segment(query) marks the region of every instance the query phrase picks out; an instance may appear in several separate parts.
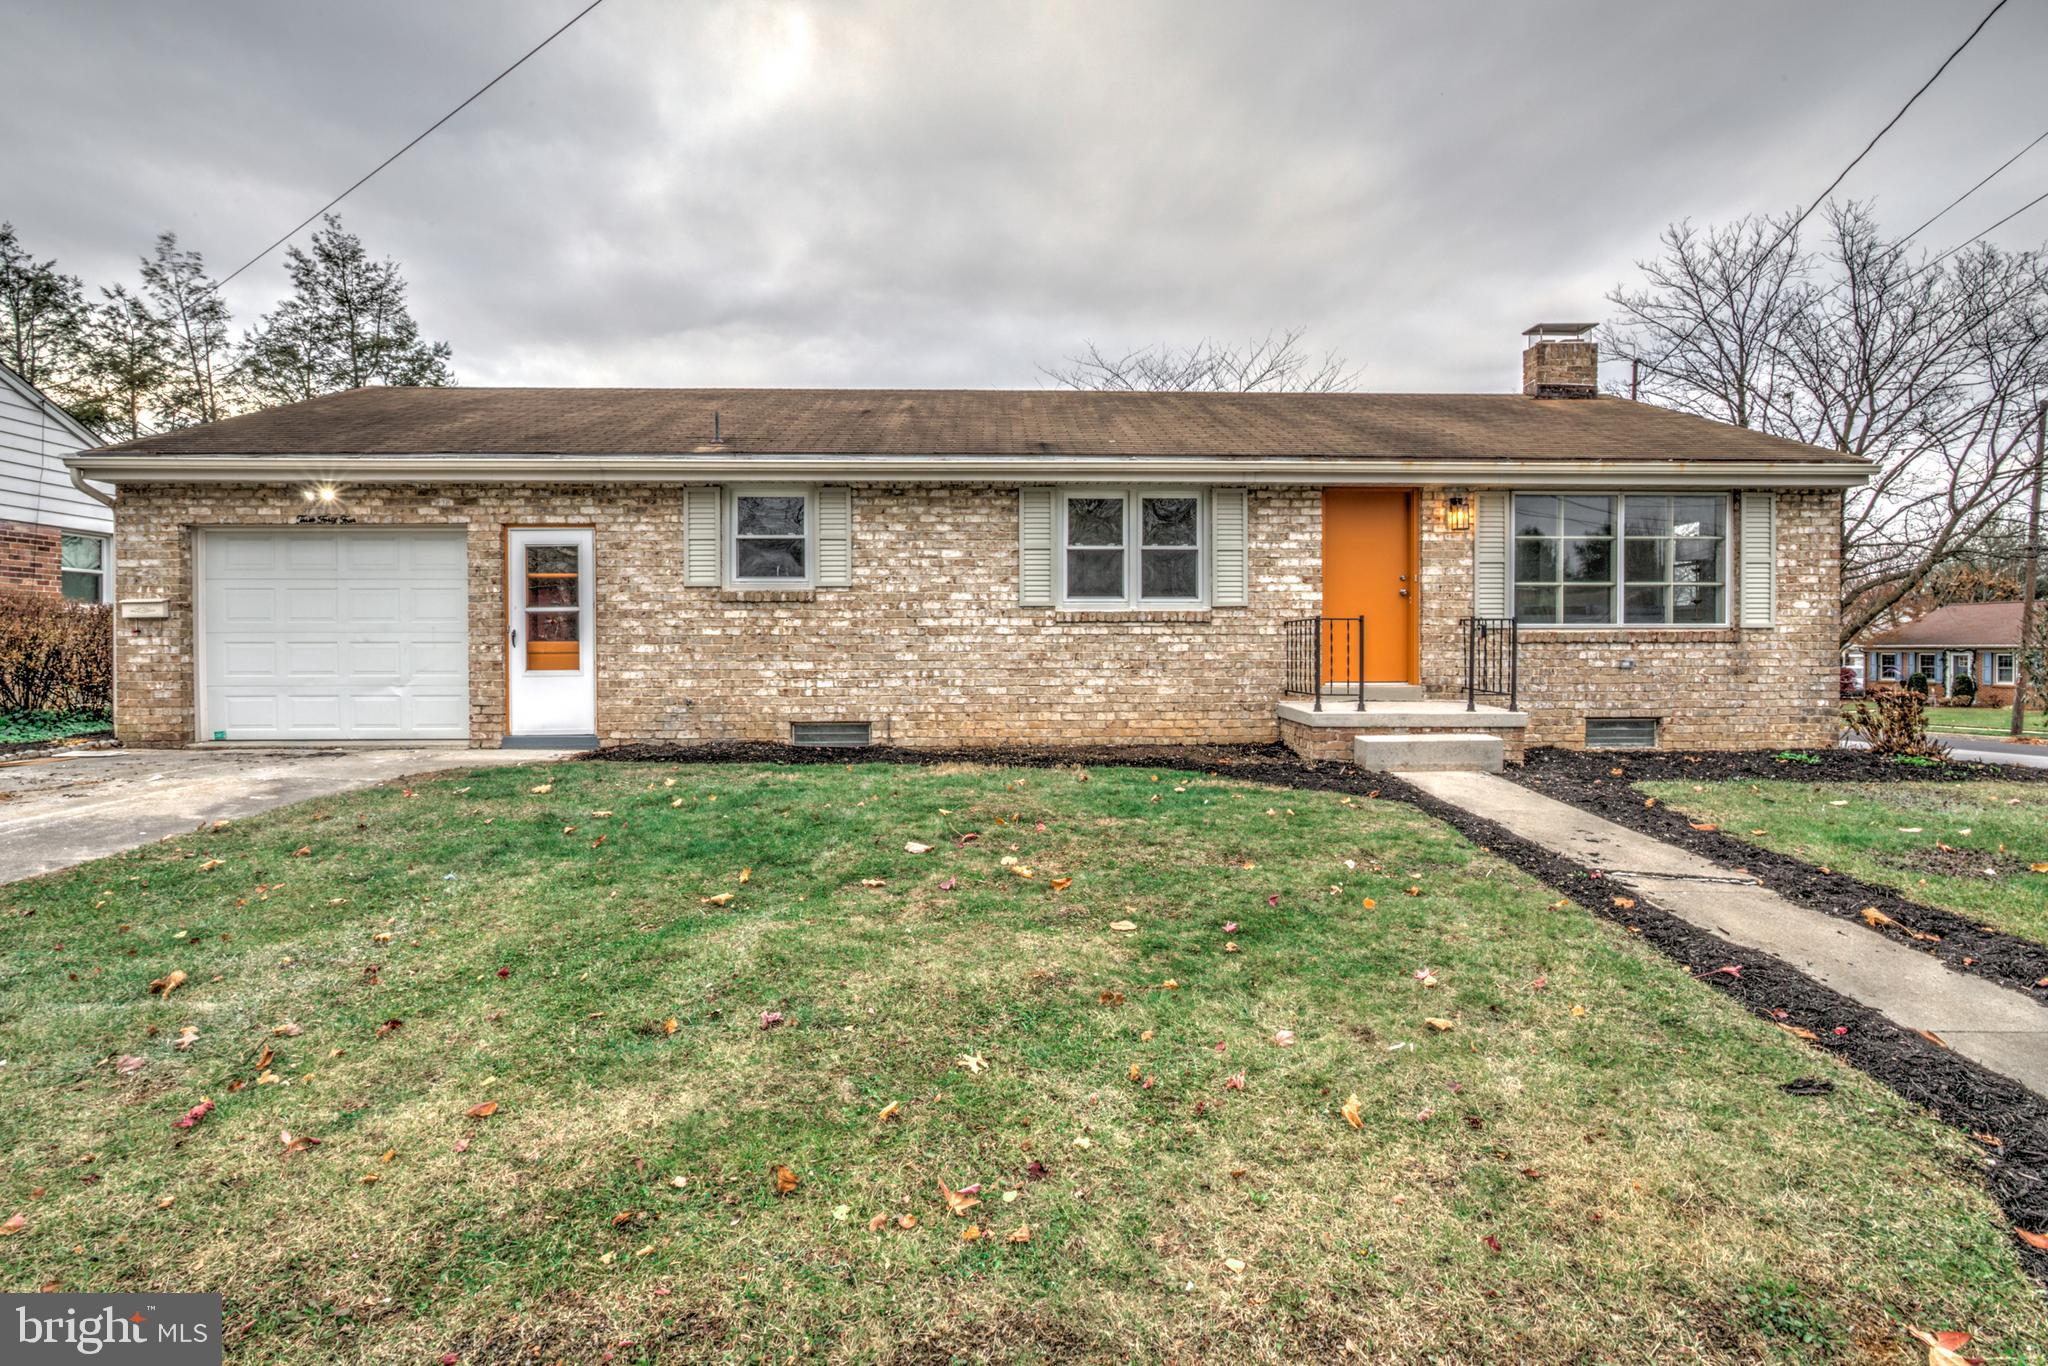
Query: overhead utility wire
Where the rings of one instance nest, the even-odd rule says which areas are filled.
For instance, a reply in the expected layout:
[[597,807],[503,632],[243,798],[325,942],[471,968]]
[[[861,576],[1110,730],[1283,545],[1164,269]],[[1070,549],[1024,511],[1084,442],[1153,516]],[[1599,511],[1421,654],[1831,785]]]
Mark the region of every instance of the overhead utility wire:
[[[1741,287],[1746,288],[1774,251],[1798,229],[1913,106],[1939,79],[2010,0],[1997,0],[1991,8],[1923,83],[1813,200],[1785,227],[1767,250],[1758,255]],[[1671,346],[1672,351],[1689,342],[1704,323],[1696,320]],[[1654,371],[1659,368],[1631,355],[1630,360]]]
[[477,90],[317,210],[212,286],[216,291],[267,256],[394,162],[517,69],[601,4],[604,0],[590,0],[589,4]]

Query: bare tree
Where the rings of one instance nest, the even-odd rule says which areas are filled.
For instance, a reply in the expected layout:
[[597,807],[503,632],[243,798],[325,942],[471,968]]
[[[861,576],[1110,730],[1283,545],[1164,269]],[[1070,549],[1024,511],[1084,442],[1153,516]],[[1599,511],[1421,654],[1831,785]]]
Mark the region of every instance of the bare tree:
[[206,271],[200,253],[180,248],[174,231],[163,231],[156,238],[153,255],[141,261],[141,278],[152,309],[169,333],[172,360],[161,393],[157,395],[162,425],[167,429],[214,421],[229,415],[230,408],[224,391],[231,363],[228,306]]
[[1206,392],[1337,392],[1358,390],[1361,372],[1333,351],[1317,358],[1301,346],[1304,329],[1298,327],[1248,340],[1243,346],[1228,346],[1205,340],[1184,348],[1161,344],[1117,354],[1106,353],[1093,343],[1058,366],[1040,366],[1042,373],[1062,388],[1097,391]]
[[1884,238],[1865,206],[1829,205],[1821,249],[1809,255],[1778,218],[1750,218],[1704,234],[1683,223],[1666,230],[1658,259],[1640,264],[1645,287],[1609,294],[1620,315],[1608,332],[1610,343],[1642,362],[1647,397],[1687,411],[1870,459],[1872,481],[1847,499],[1843,531],[1842,640],[1849,640],[1915,590],[1995,523],[2028,469],[2025,445],[2035,398],[2048,387],[2048,275],[2039,252],[2005,253],[1984,244],[1932,260]]

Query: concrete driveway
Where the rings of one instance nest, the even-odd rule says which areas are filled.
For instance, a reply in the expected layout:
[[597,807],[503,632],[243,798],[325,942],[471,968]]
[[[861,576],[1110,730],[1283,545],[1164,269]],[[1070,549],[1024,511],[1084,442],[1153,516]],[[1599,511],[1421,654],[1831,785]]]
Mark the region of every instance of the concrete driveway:
[[201,825],[412,775],[450,769],[547,762],[567,757],[570,751],[473,749],[450,747],[226,748],[222,749],[99,751],[64,757],[0,763],[0,884],[54,871],[192,830]]

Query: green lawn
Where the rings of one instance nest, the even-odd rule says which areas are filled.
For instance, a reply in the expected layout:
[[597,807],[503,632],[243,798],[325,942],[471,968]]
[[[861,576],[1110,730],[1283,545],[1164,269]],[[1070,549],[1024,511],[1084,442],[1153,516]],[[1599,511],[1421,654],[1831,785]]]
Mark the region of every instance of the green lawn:
[[[1936,732],[2004,737],[2010,734],[2010,707],[1986,706],[1971,707],[1933,706],[1924,709],[1929,729]],[[2030,710],[2025,714],[2022,733],[2024,737],[2048,738],[2048,713]],[[1856,703],[1844,703],[1843,719],[1845,726],[1854,722]]]
[[1895,889],[1909,899],[1962,914],[2003,931],[2039,943],[2048,943],[2048,871],[2033,872],[2034,865],[2048,864],[2048,791],[2037,785],[1998,782],[1863,784],[1856,783],[1730,782],[1701,785],[1675,781],[1639,784],[1644,793],[1741,838],[1805,861]]
[[[220,1289],[238,1361],[515,1362],[617,1360],[974,1360],[1907,1361],[1903,1324],[1972,1331],[1993,1360],[2042,1362],[2048,1315],[1976,1173],[1986,1152],[1407,807],[1163,772],[583,765],[482,771],[318,801],[1,891],[0,1210],[26,1222],[0,1241],[0,1287]],[[1784,1081],[1829,1076],[1831,1096],[1787,1096]],[[958,1218],[938,1185],[980,1190]],[[205,1097],[218,1107],[186,1131],[172,1124]]]

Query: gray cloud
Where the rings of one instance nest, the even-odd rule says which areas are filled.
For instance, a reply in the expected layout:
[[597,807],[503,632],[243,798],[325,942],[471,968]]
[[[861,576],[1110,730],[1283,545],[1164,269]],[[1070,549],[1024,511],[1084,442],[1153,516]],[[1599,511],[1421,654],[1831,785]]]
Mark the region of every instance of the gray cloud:
[[[612,0],[343,205],[346,223],[405,266],[422,326],[453,343],[465,383],[1023,385],[1086,338],[1113,346],[1248,335],[1295,324],[1360,365],[1375,390],[1511,388],[1520,327],[1542,318],[1602,316],[1601,298],[1671,219],[1782,209],[1820,188],[1965,33],[1976,12],[1910,3],[1620,5],[763,4]],[[36,250],[96,283],[126,277],[155,232],[168,226],[225,271],[387,154],[574,11],[574,3],[43,5],[7,0],[4,24],[8,136],[0,142],[0,208]],[[2031,60],[2048,49],[2048,9],[2012,5],[1844,186],[1904,231],[2042,130]],[[2048,186],[2047,145],[1928,233],[1937,248],[1965,237]],[[230,287],[238,321],[249,322],[283,290],[275,258]],[[2047,206],[1994,239],[2018,247],[2048,237]]]

